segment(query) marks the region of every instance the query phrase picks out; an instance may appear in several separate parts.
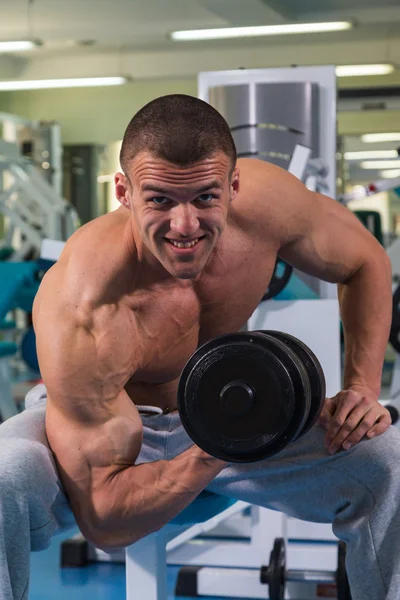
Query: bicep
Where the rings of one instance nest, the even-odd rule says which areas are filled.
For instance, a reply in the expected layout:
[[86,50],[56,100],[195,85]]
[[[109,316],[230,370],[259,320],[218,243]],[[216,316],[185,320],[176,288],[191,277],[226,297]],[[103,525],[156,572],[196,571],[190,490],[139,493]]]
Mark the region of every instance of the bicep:
[[[101,421],[81,420],[79,413],[61,411],[49,396],[46,414],[46,432],[50,447],[54,454],[60,478],[79,527],[87,539],[95,541],[106,515],[104,511],[109,495],[109,485],[114,476],[135,464],[142,445],[143,429],[140,418],[132,402],[130,402],[130,411],[114,409],[108,412],[108,418]],[[117,399],[118,404],[126,404],[130,401],[123,389]]]
[[77,518],[90,521],[90,515],[94,513],[93,502],[95,494],[105,486],[108,478],[121,469],[134,464],[141,448],[142,438],[142,423],[136,408],[124,389],[127,369],[122,368],[125,358],[118,355],[118,347],[112,348],[111,340],[97,339],[63,304],[62,309],[46,299],[39,299],[34,317],[38,355],[42,378],[46,386],[48,397],[46,416],[46,431],[50,446],[56,458],[61,478]]
[[[50,312],[35,319],[37,346],[41,375],[48,394],[48,412],[47,427],[51,444],[56,453],[67,454],[70,439],[67,447],[63,441],[70,436],[75,436],[74,442],[95,466],[113,465],[113,461],[130,460],[134,458],[125,447],[125,440],[141,431],[141,421],[135,406],[124,389],[128,375],[128,369],[120,368],[124,357],[119,355],[118,345],[114,348],[111,341],[98,341],[95,336],[72,317],[67,315],[64,310],[59,318]],[[109,456],[105,460],[105,454],[109,449]],[[100,441],[103,449],[100,453]]]

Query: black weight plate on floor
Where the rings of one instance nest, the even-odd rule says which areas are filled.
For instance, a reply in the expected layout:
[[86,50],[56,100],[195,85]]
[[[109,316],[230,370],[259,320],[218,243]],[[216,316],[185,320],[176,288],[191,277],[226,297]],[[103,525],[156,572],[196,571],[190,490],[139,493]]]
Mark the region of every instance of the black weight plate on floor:
[[[298,360],[293,365],[285,344],[275,338],[252,332],[239,332],[221,336],[201,346],[188,361],[183,369],[178,388],[178,406],[182,422],[188,434],[198,446],[211,455],[230,462],[253,462],[274,455],[287,445],[298,433],[299,423],[293,416],[298,410],[296,396],[288,365],[296,371]],[[227,411],[224,396],[225,387],[240,381],[252,395],[251,406],[237,412]],[[242,393],[246,396],[247,392],[240,389],[239,397]]]
[[338,542],[338,566],[336,574],[337,596],[337,600],[351,600],[351,593],[347,575],[345,563],[346,553],[346,544],[343,542]]
[[278,338],[290,347],[298,356],[304,365],[307,371],[311,386],[311,404],[308,416],[299,437],[308,432],[316,422],[319,416],[326,398],[326,383],[324,373],[321,365],[317,357],[307,345],[297,338],[287,333],[278,331],[265,330],[266,333]]
[[268,287],[263,297],[262,296],[262,301],[268,300],[278,295],[285,288],[289,281],[293,271],[293,267],[281,259],[277,259],[272,276]]
[[269,589],[269,600],[283,600],[285,596],[286,570],[286,565],[285,542],[284,538],[275,538],[274,545],[270,555],[270,560],[267,571],[267,577]]

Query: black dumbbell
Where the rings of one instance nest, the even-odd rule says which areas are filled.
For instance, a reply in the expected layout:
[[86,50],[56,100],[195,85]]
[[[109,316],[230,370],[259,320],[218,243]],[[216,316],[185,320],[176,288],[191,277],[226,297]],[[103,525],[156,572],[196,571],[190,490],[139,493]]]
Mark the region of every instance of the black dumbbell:
[[310,349],[298,339],[285,333],[273,331],[252,331],[224,335],[204,344],[191,357],[183,369],[178,390],[178,406],[182,422],[189,435],[198,446],[211,455],[230,462],[251,462],[264,459],[277,453],[312,427],[318,417],[325,399],[325,381],[320,363]]

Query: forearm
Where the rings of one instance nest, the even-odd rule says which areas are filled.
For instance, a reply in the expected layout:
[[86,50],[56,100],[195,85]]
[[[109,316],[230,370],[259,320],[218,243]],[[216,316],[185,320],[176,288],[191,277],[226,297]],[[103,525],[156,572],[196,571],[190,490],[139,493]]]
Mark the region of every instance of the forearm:
[[368,261],[344,284],[339,285],[339,300],[344,331],[345,353],[344,388],[358,385],[369,387],[378,397],[380,392],[383,361],[390,329],[392,314],[391,268],[386,253],[381,252],[378,257]]
[[113,476],[97,498],[97,513],[100,518],[96,536],[99,540],[102,547],[121,547],[129,545],[162,527],[188,506],[217,474],[225,467],[226,463],[210,456],[194,445],[193,447],[169,461],[164,460],[125,468]]

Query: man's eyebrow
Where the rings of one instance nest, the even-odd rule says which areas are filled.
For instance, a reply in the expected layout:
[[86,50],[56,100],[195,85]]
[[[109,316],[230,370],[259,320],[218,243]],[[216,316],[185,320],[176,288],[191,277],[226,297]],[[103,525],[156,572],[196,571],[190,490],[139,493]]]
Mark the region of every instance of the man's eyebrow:
[[[163,195],[167,195],[175,190],[172,188],[169,190],[151,183],[146,183],[141,186],[141,192],[145,192],[149,191],[158,193]],[[222,189],[223,186],[221,184],[218,180],[214,180],[195,190],[194,193],[201,194],[211,189]]]
[[146,191],[150,191],[155,192],[166,195],[167,193],[168,195],[168,191],[166,190],[165,189],[153,184],[144,184],[141,186],[141,190],[142,192]]

